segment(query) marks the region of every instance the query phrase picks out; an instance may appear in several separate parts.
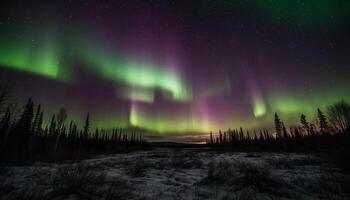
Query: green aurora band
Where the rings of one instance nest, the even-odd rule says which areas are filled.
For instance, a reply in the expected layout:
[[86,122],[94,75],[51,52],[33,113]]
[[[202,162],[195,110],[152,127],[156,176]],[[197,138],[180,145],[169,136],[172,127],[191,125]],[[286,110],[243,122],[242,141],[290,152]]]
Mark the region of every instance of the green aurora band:
[[59,51],[56,46],[56,42],[52,38],[48,38],[43,40],[39,45],[36,41],[30,39],[19,41],[1,41],[0,56],[0,64],[2,67],[6,67],[21,71],[27,72],[44,76],[48,78],[57,79],[66,78],[59,72],[60,68],[60,62],[59,64],[60,56]]
[[[132,93],[121,95],[132,100],[137,100],[153,102],[153,93],[148,90],[158,88],[162,90],[170,92],[171,96],[170,98],[179,101],[191,100],[191,96],[187,91],[184,83],[179,74],[172,70],[143,61],[139,61],[133,58],[126,57],[122,58],[115,54],[111,51],[109,52],[104,48],[99,45],[93,44],[87,39],[75,44],[72,49],[59,49],[55,38],[52,36],[40,41],[35,41],[28,38],[24,39],[20,42],[3,42],[0,49],[0,66],[20,71],[32,73],[52,79],[68,81],[72,79],[72,74],[68,72],[74,67],[70,65],[76,60],[83,63],[93,71],[102,77],[113,81],[122,82],[134,88]],[[71,60],[59,52],[67,51],[74,52],[74,60]]]
[[[159,117],[154,117],[145,113],[140,109],[131,108],[129,120],[112,117],[95,117],[95,126],[111,128],[117,124],[122,127],[126,127],[130,125],[161,133],[170,132],[208,132],[212,130],[225,129],[241,126],[252,129],[271,126],[274,112],[278,112],[286,122],[293,124],[297,124],[301,113],[308,115],[311,120],[315,120],[315,110],[319,107],[325,110],[326,106],[343,99],[350,100],[350,94],[348,89],[339,87],[332,88],[316,92],[310,96],[292,96],[288,94],[278,93],[273,93],[266,99],[258,95],[253,95],[252,117],[249,117],[244,120],[234,118],[225,120],[225,122],[212,122],[204,116],[197,116],[185,117],[178,119],[167,118],[167,116]],[[158,88],[167,91],[171,93],[171,99],[178,101],[195,101],[189,91],[190,86],[186,86],[180,75],[164,68],[130,59],[122,59],[109,52],[92,44],[93,48],[84,47],[76,51],[78,57],[86,63],[88,68],[102,77],[109,80],[123,83],[128,86],[124,91],[118,94],[122,98],[134,101],[149,103],[154,103],[154,89]],[[53,38],[43,41],[41,45],[28,43],[26,46],[23,42],[12,43],[8,42],[2,45],[0,49],[0,62],[2,67],[35,74],[60,81],[68,81],[73,79],[72,74],[62,73],[69,71],[62,69],[62,63],[58,61],[63,60],[60,53],[63,50],[57,49]],[[229,86],[223,86],[222,92]],[[63,66],[68,68],[75,66]],[[84,123],[82,118],[80,124]]]

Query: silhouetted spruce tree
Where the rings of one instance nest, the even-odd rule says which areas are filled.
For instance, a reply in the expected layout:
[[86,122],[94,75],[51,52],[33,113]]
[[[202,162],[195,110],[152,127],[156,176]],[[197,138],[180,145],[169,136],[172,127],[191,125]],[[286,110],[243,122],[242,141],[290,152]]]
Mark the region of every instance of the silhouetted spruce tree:
[[55,115],[54,113],[51,119],[49,130],[49,134],[56,134],[56,122]]
[[40,103],[37,108],[36,113],[34,117],[34,119],[32,127],[32,133],[35,134],[37,133],[37,129],[39,121],[41,110],[40,110],[41,108]]
[[213,144],[213,136],[211,131],[210,134],[210,144]]
[[240,126],[239,135],[241,142],[244,138],[243,128],[241,127]]
[[323,133],[328,131],[328,123],[326,117],[323,112],[319,109],[317,109],[317,115],[320,125],[321,132]]
[[307,120],[305,115],[303,114],[301,114],[300,118],[300,122],[302,127],[304,131],[308,134],[310,130],[310,126],[308,121]]
[[289,138],[288,133],[284,124],[284,122],[282,122],[282,128],[283,142],[283,146],[284,150],[287,150],[288,146]]
[[315,125],[314,124],[310,124],[310,134],[311,136],[315,136],[316,134],[315,129]]
[[230,141],[231,145],[234,145],[235,140],[234,131],[230,131]]
[[43,116],[43,110],[40,114],[36,129],[36,130],[38,134],[42,134],[42,130]]
[[119,132],[118,143],[120,143],[122,142],[122,131],[121,128]]
[[69,126],[68,133],[71,137],[72,134],[73,122],[74,121],[70,121]]
[[90,125],[90,118],[89,113],[88,113],[86,118],[84,128],[84,133],[83,131],[84,137],[86,137],[87,138],[89,133]]
[[17,123],[17,131],[20,131],[26,134],[29,134],[31,131],[33,116],[33,110],[34,104],[31,98],[27,101],[27,103],[24,108],[24,110],[20,118]]
[[96,141],[98,140],[99,136],[99,132],[98,128],[96,128],[95,133],[95,137],[94,137]]
[[65,122],[67,118],[67,114],[65,108],[61,108],[57,114],[56,124],[56,130],[57,134],[55,144],[55,149],[54,147],[55,152],[57,150],[61,139],[63,139],[65,135]]
[[31,141],[31,130],[34,112],[33,110],[34,104],[32,100],[33,99],[28,99],[27,103],[24,108],[24,109],[20,118],[17,122],[15,126],[14,134],[14,140],[16,141],[13,141],[14,145],[12,147],[17,149],[11,149],[12,152],[16,154],[15,157],[20,160],[24,159],[29,152],[29,145]]
[[57,114],[57,129],[59,133],[61,133],[64,126],[65,122],[67,118],[67,113],[65,108],[61,108]]
[[276,114],[278,113],[275,113],[275,117],[274,121],[275,125],[276,135],[277,138],[281,138],[282,136],[282,132],[283,126],[282,128],[282,123],[278,115]]

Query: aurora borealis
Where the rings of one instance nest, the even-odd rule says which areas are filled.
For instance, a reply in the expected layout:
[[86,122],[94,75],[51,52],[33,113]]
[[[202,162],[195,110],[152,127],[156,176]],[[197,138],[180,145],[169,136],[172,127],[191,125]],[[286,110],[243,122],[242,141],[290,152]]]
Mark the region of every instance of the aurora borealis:
[[323,108],[341,99],[350,100],[350,38],[350,2],[345,0],[299,0],[295,1],[273,0],[263,1],[255,0],[235,1],[231,0],[215,1],[206,0],[200,1],[123,0],[117,1],[56,1],[47,2],[10,1],[2,5],[0,23],[0,80],[9,81],[14,84],[13,96],[21,103],[29,97],[42,104],[48,116],[63,107],[67,108],[69,117],[83,124],[86,113],[90,112],[93,125],[106,128],[119,127],[137,127],[162,135],[180,135],[190,133],[198,134],[242,126],[248,129],[269,128],[273,127],[273,116],[276,111],[288,125],[298,125],[300,113],[305,113],[311,120],[315,118],[317,107]]

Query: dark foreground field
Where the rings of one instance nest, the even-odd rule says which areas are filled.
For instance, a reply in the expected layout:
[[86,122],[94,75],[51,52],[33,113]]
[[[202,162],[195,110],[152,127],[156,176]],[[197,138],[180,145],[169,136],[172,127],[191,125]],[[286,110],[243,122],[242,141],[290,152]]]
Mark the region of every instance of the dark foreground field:
[[86,160],[58,164],[36,163],[30,166],[6,167],[1,168],[0,185],[0,199],[151,199],[284,199],[349,199],[349,192],[350,176],[344,174],[321,155],[285,153],[218,153],[204,149],[177,149],[157,148],[153,150],[121,154],[100,156]]

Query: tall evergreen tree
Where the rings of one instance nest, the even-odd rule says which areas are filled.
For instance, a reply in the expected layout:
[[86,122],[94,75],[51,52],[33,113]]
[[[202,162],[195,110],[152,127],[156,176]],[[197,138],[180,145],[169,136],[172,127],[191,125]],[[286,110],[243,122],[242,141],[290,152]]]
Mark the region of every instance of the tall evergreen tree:
[[64,126],[65,122],[67,118],[67,113],[65,109],[66,108],[61,108],[57,114],[57,129],[59,133],[61,133]]
[[213,144],[213,136],[211,131],[210,134],[210,144]]
[[51,119],[49,130],[49,134],[56,134],[56,120],[55,115],[54,113]]
[[39,120],[37,127],[37,131],[38,130],[40,134],[42,134],[43,128],[42,129],[43,123],[43,115],[44,115],[43,111],[40,113]]
[[316,134],[315,129],[315,125],[314,124],[310,124],[310,134],[311,136],[315,136]]
[[33,99],[28,99],[27,103],[24,107],[24,109],[19,120],[17,122],[15,126],[13,137],[13,140],[14,144],[12,147],[16,149],[15,151],[17,159],[23,159],[28,155],[31,141],[32,131],[31,133],[34,113],[33,108],[34,108],[34,104],[32,100]]
[[71,137],[72,133],[73,125],[73,121],[70,121],[69,126],[68,133]]
[[306,133],[309,133],[310,129],[310,126],[308,121],[307,120],[305,115],[303,114],[301,114],[300,118],[300,122],[302,127]]
[[37,133],[37,131],[40,115],[41,111],[40,108],[41,110],[41,105],[39,104],[37,108],[36,113],[34,117],[34,119],[32,127],[32,133],[35,134]]
[[89,133],[90,125],[90,117],[88,112],[86,119],[84,127],[84,130],[83,134],[84,132],[84,137],[87,137]]
[[243,140],[244,138],[243,128],[241,127],[240,126],[239,134],[240,140]]
[[276,133],[276,137],[279,138],[283,137],[282,136],[282,132],[283,126],[282,128],[282,123],[278,115],[276,114],[278,113],[275,113],[275,117],[274,121]]
[[328,123],[326,117],[323,112],[319,109],[317,109],[317,115],[320,125],[321,132],[325,132],[328,131]]
[[18,132],[21,132],[29,134],[31,131],[32,124],[34,112],[33,110],[34,104],[31,98],[29,99],[28,99],[27,103],[24,108],[24,111],[23,111],[21,116],[17,123],[16,127]]

